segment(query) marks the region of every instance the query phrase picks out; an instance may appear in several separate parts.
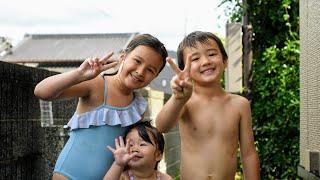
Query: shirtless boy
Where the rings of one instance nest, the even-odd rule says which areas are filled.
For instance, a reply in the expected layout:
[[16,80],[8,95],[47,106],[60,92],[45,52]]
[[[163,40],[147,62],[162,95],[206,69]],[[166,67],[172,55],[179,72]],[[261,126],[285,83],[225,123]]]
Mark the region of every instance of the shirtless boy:
[[220,80],[222,74],[227,65],[228,58],[220,39],[210,32],[205,32],[197,31],[191,33],[183,39],[178,48],[178,68],[171,58],[167,58],[171,68],[175,71],[176,75],[171,81],[171,86],[173,94],[156,117],[156,127],[162,132],[167,132],[178,123],[180,132],[181,142],[181,180],[206,180],[210,179],[221,180],[233,180],[237,169],[237,155],[238,143],[240,146],[241,157],[245,179],[250,180],[260,179],[259,166],[259,159],[255,148],[252,127],[250,104],[247,99],[241,96],[229,93],[224,90],[221,85]]

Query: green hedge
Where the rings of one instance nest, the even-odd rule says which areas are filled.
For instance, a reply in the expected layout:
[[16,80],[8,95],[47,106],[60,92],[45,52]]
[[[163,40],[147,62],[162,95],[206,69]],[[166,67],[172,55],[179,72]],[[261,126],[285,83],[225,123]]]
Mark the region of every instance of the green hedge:
[[254,131],[261,163],[261,173],[262,177],[269,177],[285,179],[297,177],[297,168],[299,161],[299,68],[298,64],[299,60],[299,45],[298,41],[288,41],[284,47],[280,49],[274,46],[266,49],[260,62],[255,60],[253,67],[253,72],[254,76],[253,83],[253,104],[252,104]]
[[[299,0],[275,0],[271,1],[253,0],[247,0],[248,6],[243,6],[240,0],[223,0],[222,5],[230,6],[226,13],[230,15],[232,21],[240,21],[244,12],[248,11],[254,34],[252,43],[253,51],[253,75],[252,98],[252,104],[253,128],[261,166],[261,179],[298,179],[297,168],[299,161],[299,53],[299,4]],[[233,4],[227,4],[233,1]]]

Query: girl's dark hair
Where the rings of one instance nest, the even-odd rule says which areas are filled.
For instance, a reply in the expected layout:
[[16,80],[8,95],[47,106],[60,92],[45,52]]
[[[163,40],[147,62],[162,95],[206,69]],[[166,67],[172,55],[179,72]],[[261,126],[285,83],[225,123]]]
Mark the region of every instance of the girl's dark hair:
[[[152,145],[156,147],[157,151],[158,149],[163,155],[165,142],[164,139],[163,134],[158,131],[155,127],[151,125],[150,121],[141,121],[129,127],[125,132],[124,138],[125,140],[127,136],[129,132],[130,132],[134,129],[136,129],[137,130],[140,137],[145,141],[152,144]],[[157,168],[159,161],[156,164],[155,169],[157,169]],[[153,143],[151,139],[152,139],[156,142]],[[150,133],[151,135],[153,137],[150,137]]]
[[129,53],[135,49],[137,47],[141,45],[147,46],[153,49],[161,55],[163,62],[162,66],[159,71],[158,73],[160,73],[164,67],[166,63],[166,58],[168,55],[167,51],[163,43],[162,43],[155,37],[149,34],[140,34],[138,35],[137,35],[131,40],[127,46],[123,51],[125,53]]
[[195,48],[198,42],[204,44],[208,43],[210,39],[215,41],[217,44],[222,56],[224,62],[227,61],[228,57],[228,56],[223,45],[221,41],[217,36],[210,32],[194,31],[185,37],[179,45],[177,51],[178,65],[181,70],[183,70],[185,65],[184,62],[183,50],[186,48],[191,47]]

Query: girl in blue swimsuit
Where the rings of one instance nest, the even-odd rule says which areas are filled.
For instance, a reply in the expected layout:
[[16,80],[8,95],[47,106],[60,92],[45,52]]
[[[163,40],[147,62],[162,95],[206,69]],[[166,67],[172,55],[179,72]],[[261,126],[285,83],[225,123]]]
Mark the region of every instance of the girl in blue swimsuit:
[[[112,58],[112,52],[101,58],[88,58],[76,69],[60,74],[46,78],[37,85],[34,91],[35,95],[41,99],[45,100],[49,100],[69,98],[79,98],[76,111],[66,126],[70,129],[70,137],[57,159],[53,175],[53,179],[74,179],[97,180],[102,179],[112,164],[113,160],[113,156],[111,152],[106,152],[106,147],[114,144],[114,139],[123,134],[127,127],[141,120],[147,107],[147,102],[136,90],[147,86],[162,70],[166,62],[167,52],[163,44],[156,38],[148,34],[142,34],[134,37],[123,51],[122,51],[117,59]],[[119,70],[116,74],[108,76],[100,75],[104,71],[116,66],[120,64]]]

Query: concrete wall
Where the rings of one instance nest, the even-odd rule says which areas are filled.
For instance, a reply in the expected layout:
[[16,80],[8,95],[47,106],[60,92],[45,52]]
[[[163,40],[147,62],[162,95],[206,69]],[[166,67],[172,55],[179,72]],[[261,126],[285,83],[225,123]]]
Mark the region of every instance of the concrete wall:
[[[43,118],[41,119],[41,112],[39,99],[34,96],[33,91],[36,84],[43,79],[57,73],[39,69],[6,63],[0,61],[0,154],[0,179],[30,179],[34,180],[39,179],[50,179],[57,157],[68,138],[67,132],[62,126],[67,122],[74,112],[76,104],[76,100],[61,100],[52,102],[52,110],[53,124],[46,124],[46,127],[41,126],[41,121],[43,122]],[[180,159],[180,142],[177,128],[165,135],[166,144],[164,157],[160,164],[160,171],[167,172],[173,176],[178,172]],[[146,114],[146,119],[154,120],[158,112],[168,97],[161,92],[151,90],[146,88],[140,91],[149,102],[149,108]]]
[[[174,129],[170,130],[169,132],[164,134],[165,142],[166,143],[165,148],[165,152],[163,161],[166,163],[166,172],[172,176],[173,177],[177,177],[175,176],[180,175],[180,149],[181,147],[179,129],[178,124]],[[167,102],[171,95],[165,94],[164,102]]]
[[320,0],[300,0],[300,32],[301,48],[300,63],[300,165],[298,168],[298,174],[306,179],[314,179],[316,174],[319,180],[319,167],[320,159],[319,155],[320,147],[320,47],[320,10]]
[[[179,173],[180,165],[180,137],[179,133],[178,126],[177,127],[173,129],[169,132],[168,133],[164,133],[165,142],[165,146],[164,155],[162,160],[159,164],[159,170],[162,172],[166,172],[172,176],[172,177],[176,177]],[[152,123],[155,127],[155,119],[157,114],[161,109],[164,103],[170,98],[170,94],[165,94],[159,91],[151,90],[150,88],[146,88],[141,91],[141,92],[144,97],[148,99],[149,106],[145,118],[149,120],[151,120]]]

